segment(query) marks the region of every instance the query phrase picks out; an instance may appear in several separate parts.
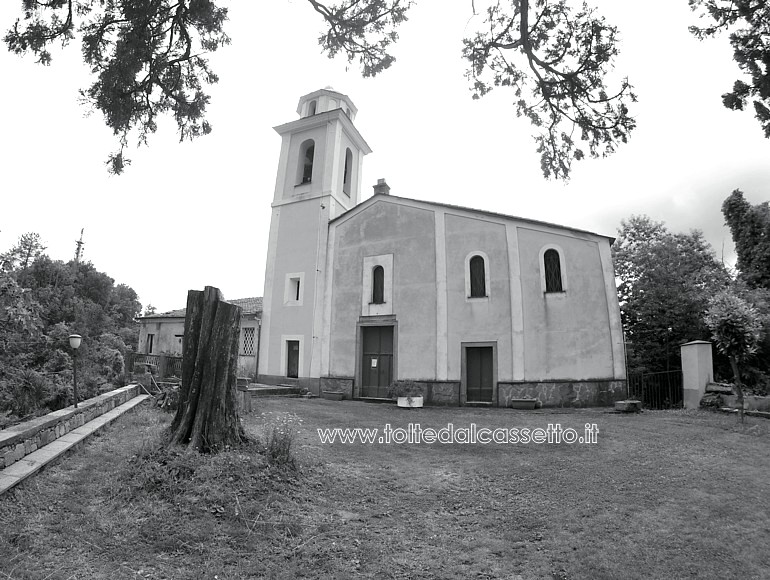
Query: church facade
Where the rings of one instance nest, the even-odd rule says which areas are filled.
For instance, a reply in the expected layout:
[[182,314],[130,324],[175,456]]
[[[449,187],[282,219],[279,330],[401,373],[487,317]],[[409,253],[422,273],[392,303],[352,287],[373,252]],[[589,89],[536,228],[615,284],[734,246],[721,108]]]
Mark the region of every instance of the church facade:
[[297,111],[301,118],[275,128],[283,139],[273,202],[266,271],[259,359],[259,382],[276,384],[299,383],[314,392],[341,391],[349,398],[385,398],[391,381],[410,378],[419,384],[428,404],[507,406],[512,399],[535,397],[545,406],[600,406],[625,397],[625,362],[623,336],[610,248],[612,238],[568,227],[489,212],[391,195],[385,180],[379,180],[373,196],[360,204],[362,158],[372,151],[353,124],[357,110],[349,98],[328,88],[301,97]]

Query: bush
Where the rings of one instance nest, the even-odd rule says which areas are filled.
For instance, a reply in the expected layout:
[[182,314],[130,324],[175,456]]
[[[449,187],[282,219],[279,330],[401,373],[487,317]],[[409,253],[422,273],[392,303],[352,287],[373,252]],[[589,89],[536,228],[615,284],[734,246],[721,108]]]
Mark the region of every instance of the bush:
[[396,380],[388,388],[388,393],[390,397],[416,397],[423,396],[423,391],[417,383],[411,380]]
[[21,418],[31,414],[43,407],[49,395],[49,386],[44,375],[34,370],[21,370],[0,383],[0,391],[2,391],[2,408]]
[[285,414],[275,415],[271,413],[261,414],[264,422],[260,441],[268,464],[275,467],[287,467],[291,469],[296,469],[296,460],[293,450],[296,435],[302,423],[300,418],[292,414]]

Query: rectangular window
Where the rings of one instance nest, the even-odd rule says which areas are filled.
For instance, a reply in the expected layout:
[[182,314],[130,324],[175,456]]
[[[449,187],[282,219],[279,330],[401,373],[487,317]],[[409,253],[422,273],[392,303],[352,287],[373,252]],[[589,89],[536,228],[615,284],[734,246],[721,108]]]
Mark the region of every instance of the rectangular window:
[[154,340],[154,334],[147,334],[145,354],[152,354],[153,352]]
[[242,329],[242,349],[241,354],[245,356],[253,356],[255,353],[255,327],[247,327]]
[[292,273],[286,274],[284,296],[284,305],[291,306],[301,306],[303,302],[304,287],[303,286],[304,273]]

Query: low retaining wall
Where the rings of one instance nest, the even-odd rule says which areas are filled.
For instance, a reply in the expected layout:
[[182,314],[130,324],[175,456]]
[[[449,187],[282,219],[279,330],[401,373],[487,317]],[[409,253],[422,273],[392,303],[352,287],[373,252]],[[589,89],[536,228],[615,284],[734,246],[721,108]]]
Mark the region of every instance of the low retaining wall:
[[139,385],[132,384],[78,403],[78,409],[71,406],[25,422],[0,431],[0,469],[7,467],[31,453],[114,408],[125,403],[139,394]]

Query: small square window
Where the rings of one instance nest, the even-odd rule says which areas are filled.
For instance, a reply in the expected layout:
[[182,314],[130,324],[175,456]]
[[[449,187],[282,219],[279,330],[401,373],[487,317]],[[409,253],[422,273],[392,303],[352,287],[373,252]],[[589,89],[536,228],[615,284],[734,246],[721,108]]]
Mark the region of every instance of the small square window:
[[304,277],[303,273],[286,274],[286,280],[284,296],[284,304],[297,306],[303,304],[304,286],[303,281]]

